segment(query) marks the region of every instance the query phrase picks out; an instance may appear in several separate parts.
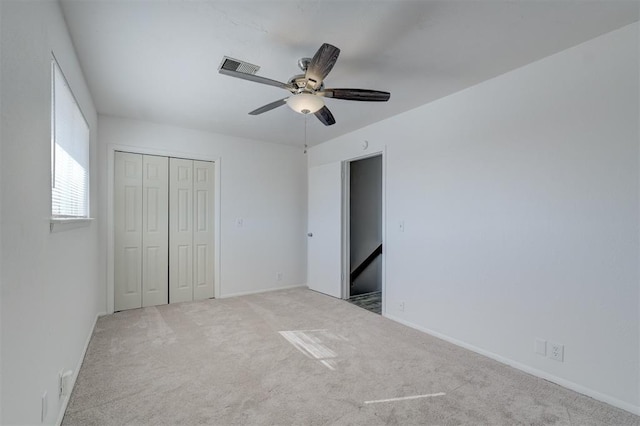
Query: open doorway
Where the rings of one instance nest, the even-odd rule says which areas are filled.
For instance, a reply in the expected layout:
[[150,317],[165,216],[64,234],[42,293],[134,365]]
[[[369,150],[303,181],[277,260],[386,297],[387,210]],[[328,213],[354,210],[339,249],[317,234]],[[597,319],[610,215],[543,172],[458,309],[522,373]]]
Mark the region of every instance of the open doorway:
[[382,305],[382,252],[383,248],[382,215],[382,154],[367,158],[351,161],[348,168],[349,177],[348,186],[349,193],[348,202],[348,234],[349,272],[347,288],[347,297],[350,302],[361,307],[381,315]]

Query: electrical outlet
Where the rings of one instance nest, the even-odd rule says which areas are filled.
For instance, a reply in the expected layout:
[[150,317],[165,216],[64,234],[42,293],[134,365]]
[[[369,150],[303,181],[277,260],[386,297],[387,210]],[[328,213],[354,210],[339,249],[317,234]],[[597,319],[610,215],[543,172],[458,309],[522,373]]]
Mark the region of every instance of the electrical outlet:
[[276,280],[278,281],[282,281],[283,277],[283,273],[281,272],[277,272],[276,276]]
[[563,362],[564,356],[564,346],[560,344],[550,342],[549,344],[550,348],[549,349],[549,353],[548,357],[551,359],[561,362]]
[[58,377],[59,379],[59,398],[65,397],[70,394],[70,389],[73,372],[72,370],[63,371],[61,370]]
[[401,303],[400,301],[398,305],[398,309],[400,312],[404,312],[405,308],[405,302],[403,301]]
[[547,341],[543,339],[537,338],[536,337],[534,345],[534,349],[535,353],[544,356],[546,356],[547,352]]

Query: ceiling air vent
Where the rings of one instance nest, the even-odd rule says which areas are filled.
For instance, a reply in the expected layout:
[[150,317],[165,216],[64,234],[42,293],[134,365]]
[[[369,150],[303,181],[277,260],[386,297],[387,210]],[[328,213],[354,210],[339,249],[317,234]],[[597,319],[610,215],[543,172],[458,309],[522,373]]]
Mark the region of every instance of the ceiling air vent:
[[228,57],[225,56],[223,59],[219,69],[229,70],[243,73],[255,75],[260,67],[246,62]]

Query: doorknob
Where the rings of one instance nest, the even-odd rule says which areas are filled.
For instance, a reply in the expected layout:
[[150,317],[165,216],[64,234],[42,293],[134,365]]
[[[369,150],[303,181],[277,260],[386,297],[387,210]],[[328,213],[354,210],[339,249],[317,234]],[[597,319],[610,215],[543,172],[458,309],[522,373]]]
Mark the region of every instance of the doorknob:
[[314,234],[310,232],[308,233],[307,234],[308,237],[312,237],[313,235]]

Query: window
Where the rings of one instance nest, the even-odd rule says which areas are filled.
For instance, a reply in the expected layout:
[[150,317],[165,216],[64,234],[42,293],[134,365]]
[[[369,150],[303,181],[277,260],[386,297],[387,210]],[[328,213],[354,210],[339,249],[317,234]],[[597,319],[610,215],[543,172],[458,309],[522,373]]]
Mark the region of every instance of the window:
[[51,211],[52,219],[81,219],[89,217],[89,157],[90,135],[89,127],[55,58],[52,62],[52,158],[51,163],[52,170]]

